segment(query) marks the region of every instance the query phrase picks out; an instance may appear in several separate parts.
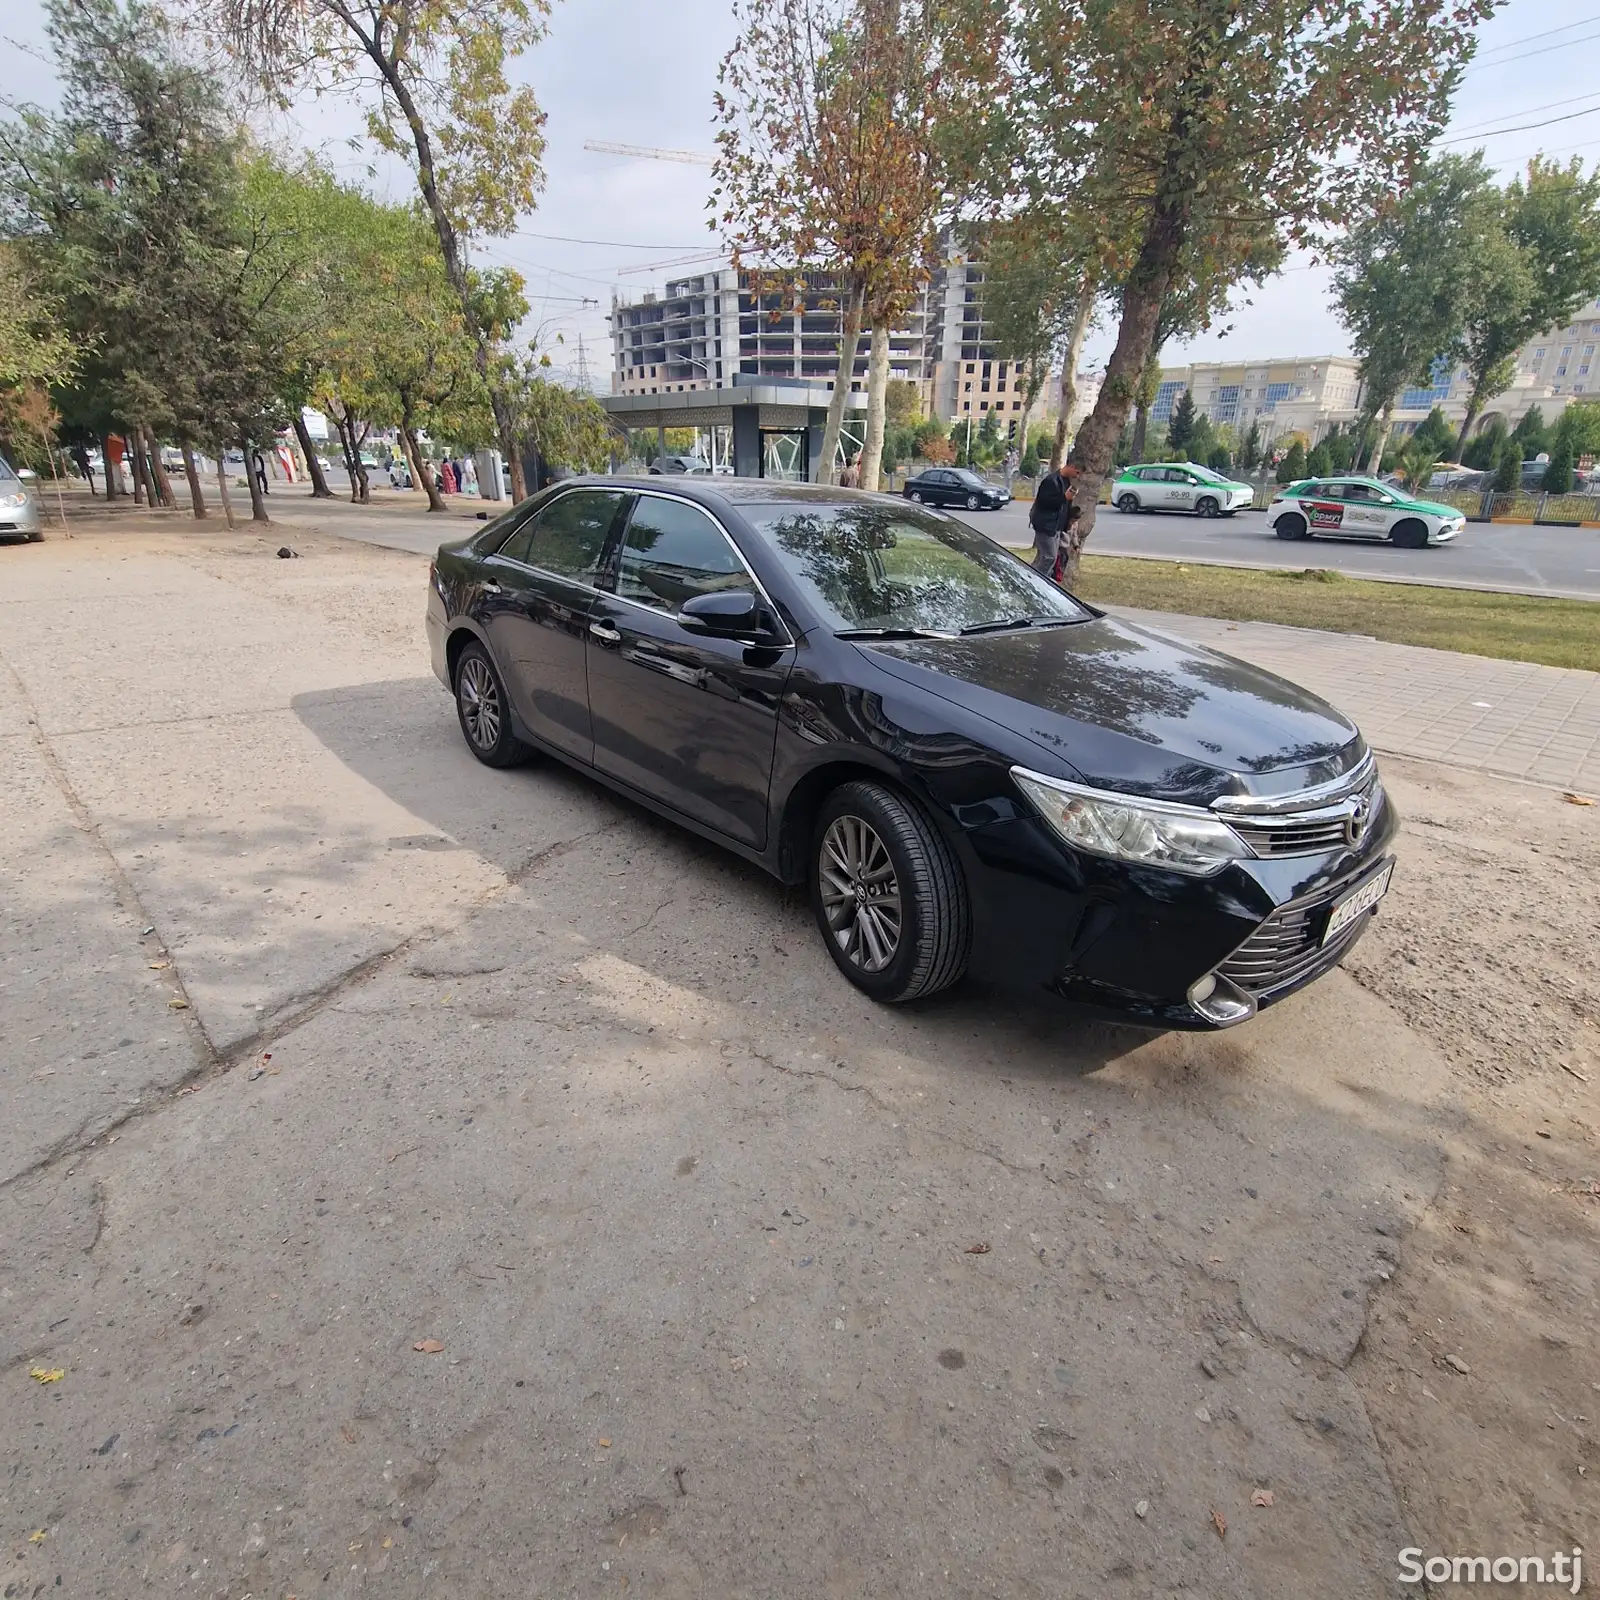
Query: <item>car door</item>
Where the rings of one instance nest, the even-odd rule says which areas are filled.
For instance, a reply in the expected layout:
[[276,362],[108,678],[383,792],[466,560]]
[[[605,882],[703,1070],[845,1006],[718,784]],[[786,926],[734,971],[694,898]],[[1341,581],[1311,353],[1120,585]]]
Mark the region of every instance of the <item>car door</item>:
[[1174,467],[1166,470],[1166,504],[1171,510],[1193,511],[1198,489],[1198,480],[1186,470]]
[[594,759],[594,746],[587,689],[587,631],[607,543],[631,497],[619,489],[580,488],[560,494],[529,515],[487,563],[481,619],[513,704],[529,732],[556,749],[587,762]]
[[1343,488],[1343,497],[1346,503],[1342,531],[1373,539],[1385,539],[1394,517],[1393,499],[1383,492],[1366,484],[1345,484]]
[[767,844],[768,803],[780,700],[795,653],[785,637],[780,647],[710,637],[685,628],[676,617],[682,603],[693,596],[723,590],[763,592],[722,527],[700,506],[662,494],[644,492],[633,507],[615,566],[615,592],[598,595],[589,627],[589,693],[597,768],[740,843],[759,849]]

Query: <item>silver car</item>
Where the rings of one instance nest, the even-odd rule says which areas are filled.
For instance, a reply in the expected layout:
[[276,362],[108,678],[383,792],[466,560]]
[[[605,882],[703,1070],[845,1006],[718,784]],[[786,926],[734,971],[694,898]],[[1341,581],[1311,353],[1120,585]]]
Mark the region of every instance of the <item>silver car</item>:
[[29,482],[19,476],[4,457],[0,455],[0,539],[42,540],[43,536],[39,507]]

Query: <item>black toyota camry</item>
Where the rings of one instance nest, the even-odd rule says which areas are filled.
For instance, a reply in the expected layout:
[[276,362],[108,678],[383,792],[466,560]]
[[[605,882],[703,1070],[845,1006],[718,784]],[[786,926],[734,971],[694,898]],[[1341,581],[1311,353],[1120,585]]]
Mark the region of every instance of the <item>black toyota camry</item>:
[[807,884],[823,941],[843,974],[876,999],[907,1002],[972,975],[1052,989],[1070,999],[1160,1025],[1216,1028],[1238,1022],[1330,969],[1359,937],[1390,882],[1395,818],[1358,729],[1326,703],[1272,674],[1097,612],[957,520],[892,497],[764,480],[655,483],[582,478],[561,483],[437,554],[426,616],[435,671],[454,695],[467,746],[487,766],[509,767],[536,752],[556,757],[795,884]]

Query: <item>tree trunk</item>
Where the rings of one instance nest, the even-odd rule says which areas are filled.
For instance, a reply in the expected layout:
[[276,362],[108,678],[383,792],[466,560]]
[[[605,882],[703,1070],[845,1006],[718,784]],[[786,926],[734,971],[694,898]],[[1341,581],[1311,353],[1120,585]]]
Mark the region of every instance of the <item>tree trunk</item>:
[[370,484],[366,468],[361,458],[361,447],[370,429],[370,422],[357,436],[354,417],[350,416],[349,425],[358,493],[354,498],[360,505],[370,505]]
[[241,441],[245,464],[246,476],[252,507],[252,520],[261,523],[270,523],[270,518],[266,509],[265,498],[254,465],[253,458],[255,451],[251,441],[241,431]]
[[1051,471],[1058,469],[1067,452],[1071,412],[1076,402],[1076,374],[1098,294],[1098,285],[1095,277],[1091,274],[1085,276],[1075,308],[1074,318],[1063,360],[1060,390],[1060,410],[1050,463]]
[[225,461],[225,445],[219,442],[217,446],[216,471],[220,499],[230,531],[234,530],[236,525],[227,478],[227,469]]
[[1481,412],[1486,396],[1483,392],[1485,385],[1476,381],[1470,394],[1465,416],[1457,442],[1455,453],[1455,461],[1460,462],[1467,447],[1473,427]]
[[307,471],[312,483],[312,498],[329,499],[333,497],[302,414],[297,410],[293,420],[294,430],[306,462]]
[[1149,408],[1141,401],[1135,406],[1135,418],[1131,446],[1131,459],[1135,462],[1141,461],[1145,453],[1148,429]]
[[145,424],[141,429],[147,454],[161,506],[175,509],[175,498],[169,476],[161,459],[160,448],[149,426]]
[[1079,429],[1070,458],[1081,469],[1074,500],[1081,509],[1080,518],[1063,537],[1065,552],[1063,583],[1069,590],[1076,583],[1082,550],[1094,527],[1100,489],[1113,463],[1115,451],[1155,340],[1161,308],[1186,236],[1188,221],[1186,203],[1156,202],[1124,294],[1124,308],[1117,339],[1095,407]]
[[822,444],[817,481],[823,484],[837,483],[836,460],[844,412],[848,403],[863,315],[863,290],[852,277],[845,287],[841,314],[842,328],[840,349],[833,394],[830,398]]
[[191,445],[186,439],[181,445],[182,458],[191,498],[192,511],[195,520],[206,520],[207,512]]
[[1367,464],[1366,471],[1367,475],[1372,476],[1378,473],[1392,430],[1393,397],[1385,403],[1381,413],[1382,421]]
[[413,428],[409,420],[403,420],[400,431],[404,450],[414,483],[426,492],[429,513],[444,513],[447,508],[430,472],[424,466]]
[[100,440],[105,488],[105,498],[108,504],[118,496],[121,490],[117,472],[110,453],[109,435],[102,435]]
[[152,509],[158,504],[154,484],[138,428],[133,428],[125,440],[132,459],[135,483],[135,504],[143,503]]
[[886,388],[888,379],[890,348],[890,334],[887,317],[881,315],[876,319],[872,332],[869,368],[865,437],[860,467],[859,488],[874,491],[879,490],[885,429]]

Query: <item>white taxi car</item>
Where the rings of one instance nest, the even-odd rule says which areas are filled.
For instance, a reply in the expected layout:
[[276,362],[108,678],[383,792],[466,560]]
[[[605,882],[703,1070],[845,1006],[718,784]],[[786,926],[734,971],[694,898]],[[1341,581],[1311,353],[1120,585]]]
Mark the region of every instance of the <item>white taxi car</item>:
[[1252,504],[1254,493],[1252,486],[1226,477],[1202,465],[1188,462],[1140,464],[1125,468],[1116,479],[1112,494],[1113,504],[1124,513],[1154,510],[1189,511],[1201,517],[1230,516]]
[[1300,481],[1280,488],[1269,506],[1267,518],[1281,540],[1307,540],[1319,533],[1386,541],[1414,549],[1453,541],[1465,525],[1465,514],[1451,506],[1410,497],[1405,491],[1370,478],[1353,476]]

